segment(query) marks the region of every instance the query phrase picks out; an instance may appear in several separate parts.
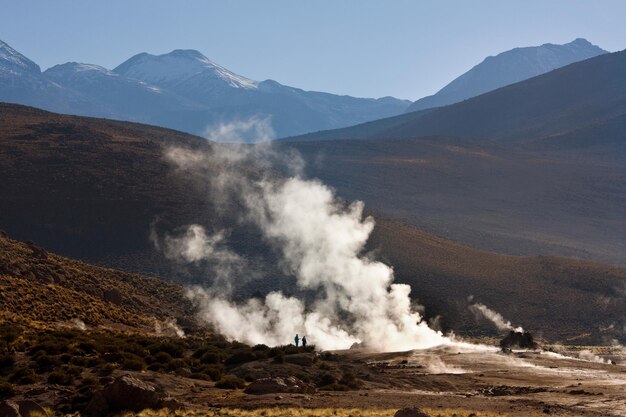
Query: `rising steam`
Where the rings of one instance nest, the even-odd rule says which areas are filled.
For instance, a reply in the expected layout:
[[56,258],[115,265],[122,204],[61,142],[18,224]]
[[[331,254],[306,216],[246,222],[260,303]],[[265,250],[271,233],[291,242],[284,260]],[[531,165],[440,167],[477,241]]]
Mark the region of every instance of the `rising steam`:
[[162,321],[155,319],[154,322],[154,329],[156,334],[168,336],[173,337],[185,338],[185,334],[184,330],[179,327],[177,323],[176,319],[169,319]]
[[[243,167],[259,162],[252,160],[261,156],[277,157],[266,145],[260,148],[214,148],[212,152],[201,155],[196,152],[174,147],[166,152],[167,159],[179,170],[204,176],[206,164],[214,164],[222,168],[218,176],[207,177],[206,181],[213,184],[215,194],[220,196],[236,194],[243,208],[242,219],[258,228],[266,241],[275,249],[286,272],[293,278],[299,290],[316,293],[315,299],[285,295],[278,291],[271,292],[263,299],[252,299],[235,303],[227,294],[212,287],[195,287],[188,289],[188,295],[199,308],[201,318],[227,337],[252,344],[262,343],[273,345],[290,343],[296,333],[306,335],[310,342],[323,349],[345,349],[356,343],[379,351],[402,350],[432,347],[450,342],[442,334],[429,328],[410,299],[411,288],[407,285],[393,283],[393,270],[388,266],[363,255],[363,248],[374,226],[373,218],[363,216],[363,205],[360,201],[347,206],[337,200],[332,190],[318,181],[305,179],[297,173],[285,179],[267,173],[253,178],[242,174]],[[190,262],[216,256],[215,246],[224,236],[208,234],[201,226],[194,225],[178,237],[165,238],[164,251],[174,248],[169,256],[179,256]],[[237,280],[232,274],[228,279]]]
[[492,322],[498,330],[505,331],[514,331],[522,334],[525,330],[521,327],[515,327],[499,313],[489,308],[485,305],[481,303],[474,303],[469,306],[470,311],[472,311],[476,316],[485,318]]
[[214,142],[245,143],[258,142],[271,140],[275,138],[275,133],[271,123],[271,116],[262,117],[257,114],[246,119],[240,120],[233,120],[226,122],[219,123],[207,126],[203,133],[204,137]]

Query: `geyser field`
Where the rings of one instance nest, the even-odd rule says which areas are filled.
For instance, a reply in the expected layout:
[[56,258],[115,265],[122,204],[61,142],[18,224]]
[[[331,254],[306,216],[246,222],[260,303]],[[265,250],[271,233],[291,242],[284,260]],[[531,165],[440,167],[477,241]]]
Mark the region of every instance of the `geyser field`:
[[[364,253],[365,244],[375,225],[372,219],[363,215],[363,205],[359,201],[349,204],[338,199],[330,188],[318,181],[304,179],[298,154],[278,155],[269,143],[253,147],[229,145],[203,153],[182,148],[169,148],[164,155],[177,174],[205,185],[211,196],[220,196],[215,207],[241,207],[238,222],[257,228],[266,243],[278,257],[280,267],[295,284],[287,295],[279,289],[273,289],[264,296],[245,299],[237,296],[238,278],[249,273],[250,263],[228,247],[229,229],[209,231],[197,224],[183,225],[173,232],[153,233],[153,242],[167,256],[185,263],[205,263],[207,274],[217,277],[211,284],[190,286],[186,293],[198,310],[202,321],[231,340],[274,346],[287,344],[295,334],[306,335],[319,350],[333,352],[332,359],[359,379],[356,391],[309,395],[218,395],[221,407],[324,407],[332,396],[333,406],[341,408],[399,408],[416,404],[436,411],[445,408],[491,411],[513,415],[531,415],[537,412],[560,415],[622,415],[626,412],[624,348],[617,343],[601,352],[536,344],[530,333],[469,296],[468,310],[491,322],[502,335],[508,334],[497,348],[497,341],[474,343],[431,329],[421,316],[422,308],[411,300],[411,286],[394,283],[393,267],[376,260],[376,253]],[[272,365],[261,361],[247,363],[237,372],[255,375],[289,375],[284,372],[271,372]],[[208,176],[205,166],[222,166],[219,176]],[[247,174],[252,166],[257,168],[255,176]],[[296,355],[288,363],[297,364]]]
[[[136,251],[121,259],[159,264],[167,260],[181,272],[180,276],[165,268],[162,277],[186,276],[175,283],[58,256],[41,243],[20,241],[12,232],[0,234],[0,359],[0,395],[13,401],[34,401],[59,413],[103,416],[147,409],[142,415],[287,416],[392,416],[401,408],[418,406],[433,416],[624,416],[626,376],[620,309],[620,270],[557,260],[539,263],[557,270],[544,280],[576,284],[573,301],[589,293],[590,302],[609,285],[602,324],[588,313],[579,327],[554,319],[540,325],[529,317],[552,314],[550,302],[544,314],[536,306],[545,300],[512,293],[514,285],[536,291],[519,280],[527,272],[528,259],[516,258],[513,266],[522,265],[519,275],[498,274],[505,300],[515,304],[505,313],[480,285],[485,282],[465,275],[422,273],[421,268],[401,275],[383,250],[384,244],[368,246],[374,234],[391,223],[382,218],[377,225],[361,202],[344,202],[330,186],[305,175],[300,154],[267,142],[256,146],[208,143],[201,139],[169,138],[156,144],[145,139],[162,130],[134,133],[124,124],[98,120],[101,140],[80,142],[115,161],[123,149],[133,155],[127,166],[102,194],[115,194],[122,183],[134,202],[124,216],[103,210],[98,187],[91,208],[108,220],[106,227],[92,229],[94,240],[109,232],[117,243],[138,239],[153,252]],[[454,293],[453,303],[466,314],[448,322],[446,307],[433,312],[424,291],[439,285],[444,295]],[[43,159],[68,153],[56,151],[58,127],[45,118],[40,148]],[[430,236],[425,251],[437,252],[437,262],[454,264],[450,243]],[[481,271],[510,265],[511,259],[468,250],[467,262],[489,261]],[[59,117],[18,108],[28,120],[17,123],[21,139],[42,117]],[[39,160],[33,159],[34,175],[27,183],[39,185],[37,196],[52,188],[39,178]],[[72,170],[91,172],[93,161],[74,155]],[[395,236],[395,246],[414,257],[420,247]],[[573,317],[566,308],[574,302],[557,294],[559,317]],[[149,182],[134,183],[142,172],[131,171],[133,166],[150,166]],[[25,190],[15,175],[7,179],[13,193]],[[293,346],[294,334],[308,337],[307,349]],[[563,323],[577,338],[555,336]],[[67,117],[62,131],[72,131],[75,119]],[[585,332],[605,324],[592,340]],[[34,147],[32,139],[9,143]],[[86,193],[96,180],[79,183]],[[85,177],[67,174],[63,180],[72,181]],[[456,334],[452,322],[466,326]],[[13,217],[29,211],[21,205]],[[589,341],[605,336],[601,346]],[[586,292],[592,283],[602,290]],[[595,306],[576,305],[586,312]],[[130,219],[122,228],[118,219]],[[455,272],[469,266],[462,262]]]

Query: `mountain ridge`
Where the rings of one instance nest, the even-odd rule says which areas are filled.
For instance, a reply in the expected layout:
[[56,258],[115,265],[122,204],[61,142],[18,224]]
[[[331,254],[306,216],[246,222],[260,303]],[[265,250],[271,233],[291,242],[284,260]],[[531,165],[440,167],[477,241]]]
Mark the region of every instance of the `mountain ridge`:
[[466,72],[453,80],[433,95],[422,98],[411,104],[407,110],[409,112],[456,103],[497,89],[518,82],[534,77],[564,66],[603,54],[608,52],[582,38],[578,38],[568,44],[559,45],[548,43],[534,47],[519,47],[500,53],[495,56],[489,56]]
[[[67,63],[58,65],[41,72],[39,66],[3,42],[0,46],[0,100],[33,106],[63,113],[141,122],[175,129],[198,135],[204,135],[223,124],[246,125],[249,120],[262,120],[277,137],[330,128],[346,126],[403,113],[410,101],[392,98],[371,99],[337,95],[294,88],[269,80],[258,82],[236,74],[210,60],[198,51],[180,49],[161,55],[137,54],[112,70],[89,63]],[[257,140],[252,131],[235,139],[249,141]]]
[[598,56],[562,67],[552,71],[451,105],[423,110],[333,131],[324,131],[283,139],[289,141],[348,139],[417,138],[437,135],[482,140],[496,140],[502,142],[530,142],[558,135],[562,136],[590,125],[607,122],[626,113],[626,79],[622,76],[626,70],[626,50]]

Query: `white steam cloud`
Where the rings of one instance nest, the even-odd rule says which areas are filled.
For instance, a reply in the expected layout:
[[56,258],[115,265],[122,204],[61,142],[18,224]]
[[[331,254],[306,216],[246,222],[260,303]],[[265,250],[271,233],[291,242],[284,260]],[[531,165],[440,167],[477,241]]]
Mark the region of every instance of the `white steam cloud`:
[[215,142],[244,143],[267,141],[271,140],[275,138],[275,133],[272,127],[270,116],[263,117],[258,115],[254,115],[246,119],[240,120],[234,120],[215,124],[209,126],[204,130],[203,135],[205,138]]
[[78,318],[74,318],[69,321],[76,327],[76,328],[82,331],[85,331],[87,327],[83,320],[82,320]]
[[[339,202],[331,189],[318,181],[305,179],[296,174],[286,179],[280,179],[268,173],[253,178],[242,173],[242,167],[252,164],[259,154],[275,157],[265,144],[258,148],[228,148],[223,152],[216,146],[211,153],[200,156],[184,149],[170,149],[165,155],[178,169],[199,175],[206,174],[204,164],[214,164],[222,168],[218,177],[206,178],[220,195],[235,193],[243,209],[243,220],[258,227],[265,240],[278,252],[283,268],[294,278],[297,289],[316,293],[315,299],[285,295],[278,291],[271,292],[263,299],[252,299],[242,302],[235,302],[223,293],[212,288],[192,287],[187,294],[199,307],[200,317],[228,338],[252,344],[262,343],[273,345],[290,343],[296,333],[307,336],[308,341],[322,349],[346,349],[357,343],[377,351],[407,350],[451,343],[442,334],[429,328],[410,299],[411,287],[394,283],[393,269],[362,254],[366,242],[374,226],[373,218],[363,218],[363,204],[359,202],[347,206]],[[178,238],[164,239],[164,250],[175,248],[174,252],[189,262],[216,256],[215,246],[224,237],[207,235],[202,227],[194,225]],[[230,276],[230,280],[237,280],[237,276]]]
[[421,316],[411,306],[409,285],[393,284],[393,270],[386,265],[359,256],[375,223],[371,218],[362,219],[362,203],[356,203],[346,207],[337,203],[331,190],[319,182],[291,178],[279,183],[262,180],[255,189],[259,192],[245,195],[249,217],[261,230],[265,238],[279,249],[284,265],[295,278],[299,288],[318,291],[321,296],[311,305],[306,306],[303,300],[274,292],[267,295],[264,301],[254,300],[238,305],[220,296],[196,289],[189,294],[201,305],[201,316],[228,337],[252,343],[287,344],[296,333],[306,334],[308,339],[323,349],[349,348],[355,342],[377,350],[407,349],[433,346],[443,343],[443,337],[421,322]]
[[154,329],[156,334],[163,335],[173,337],[185,338],[185,332],[178,325],[176,319],[168,319],[162,322],[156,319],[154,321]]
[[242,273],[246,265],[246,261],[227,248],[224,244],[226,232],[222,230],[209,235],[201,225],[193,224],[188,226],[179,234],[174,236],[167,234],[163,237],[159,237],[153,225],[150,235],[152,241],[156,248],[161,250],[167,258],[195,264],[205,261],[211,261],[211,270],[214,276],[214,287],[220,285],[223,290],[230,290],[230,280],[233,275]]
[[498,330],[505,331],[509,330],[521,333],[525,330],[521,327],[515,327],[499,313],[489,308],[485,305],[481,303],[470,304],[469,308],[476,316],[485,318],[492,322]]

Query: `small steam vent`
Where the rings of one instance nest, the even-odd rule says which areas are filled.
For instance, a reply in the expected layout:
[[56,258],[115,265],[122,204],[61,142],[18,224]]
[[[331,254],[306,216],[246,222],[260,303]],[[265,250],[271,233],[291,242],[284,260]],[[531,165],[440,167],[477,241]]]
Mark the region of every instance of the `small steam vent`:
[[538,344],[534,340],[533,336],[530,332],[524,331],[511,330],[500,342],[500,348],[505,352],[510,351],[513,349],[538,349]]

